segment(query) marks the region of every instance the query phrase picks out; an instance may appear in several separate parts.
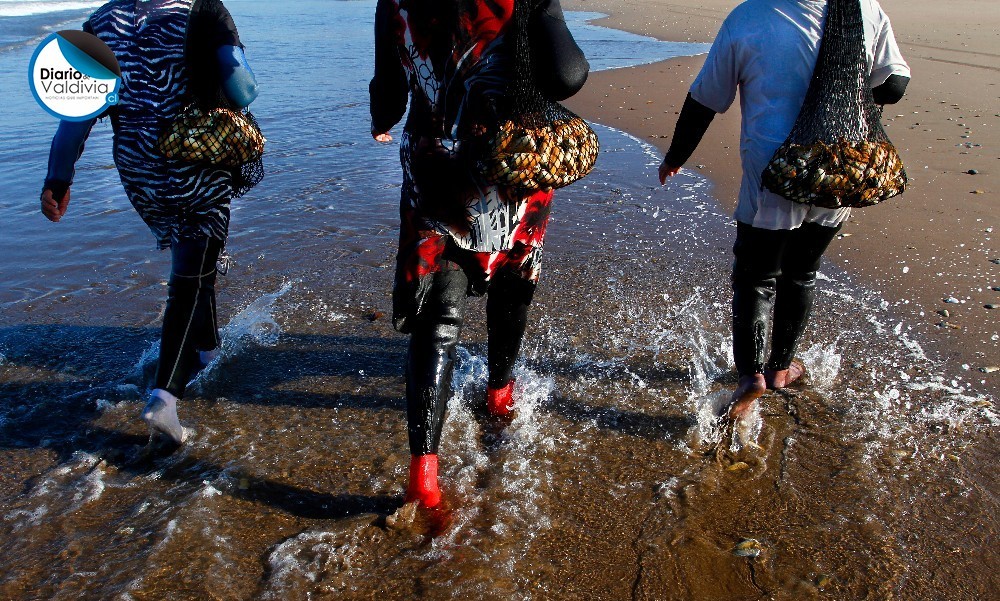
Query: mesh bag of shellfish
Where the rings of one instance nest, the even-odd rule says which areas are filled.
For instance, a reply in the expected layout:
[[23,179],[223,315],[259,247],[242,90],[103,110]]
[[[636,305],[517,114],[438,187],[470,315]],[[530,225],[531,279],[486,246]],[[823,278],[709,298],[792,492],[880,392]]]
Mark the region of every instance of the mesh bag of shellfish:
[[830,0],[819,55],[803,105],[789,136],[773,156],[762,175],[763,184],[771,191],[793,201],[829,208],[870,206],[902,193],[908,180],[900,158],[881,125],[881,109],[875,102],[869,85],[862,14],[859,0]]
[[243,112],[222,108],[205,110],[192,105],[167,127],[158,140],[158,148],[164,157],[195,163],[203,163],[228,168],[232,175],[234,197],[240,197],[260,182],[264,174],[262,158],[266,141],[254,116],[248,110]]
[[266,140],[263,136],[255,119],[251,114],[223,108],[205,110],[193,105],[171,123],[161,135],[158,141],[158,149],[165,157],[196,163],[207,163],[220,166],[237,167],[248,162],[257,161],[263,153]]
[[599,144],[596,134],[583,119],[557,103],[545,98],[534,84],[528,25],[532,2],[528,0],[516,0],[514,19],[514,54],[513,75],[507,88],[500,114],[507,117],[499,119],[496,129],[491,132],[478,161],[478,168],[488,182],[527,191],[546,190],[566,186],[587,175],[593,168],[599,152]]

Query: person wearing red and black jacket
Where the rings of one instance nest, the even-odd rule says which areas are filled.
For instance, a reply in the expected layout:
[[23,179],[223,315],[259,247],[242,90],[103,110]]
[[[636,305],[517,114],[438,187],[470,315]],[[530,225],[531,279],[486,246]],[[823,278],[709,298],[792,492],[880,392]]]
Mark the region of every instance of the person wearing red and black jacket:
[[[375,73],[370,85],[372,136],[381,143],[393,140],[388,132],[410,107],[399,145],[403,174],[400,210],[400,237],[393,293],[393,327],[411,336],[406,367],[409,442],[411,459],[406,499],[430,508],[440,504],[437,457],[456,346],[464,322],[467,295],[487,295],[488,363],[487,409],[496,416],[507,416],[517,404],[512,372],[526,327],[528,310],[541,270],[542,245],[552,198],[552,191],[527,194],[489,184],[461,160],[462,146],[477,129],[485,128],[512,75],[511,46],[505,38],[512,22],[515,0],[451,0],[436,2],[379,0],[375,22]],[[590,66],[566,26],[558,0],[522,0],[530,4],[529,32],[536,86],[550,99],[561,100],[577,92],[585,83]]]

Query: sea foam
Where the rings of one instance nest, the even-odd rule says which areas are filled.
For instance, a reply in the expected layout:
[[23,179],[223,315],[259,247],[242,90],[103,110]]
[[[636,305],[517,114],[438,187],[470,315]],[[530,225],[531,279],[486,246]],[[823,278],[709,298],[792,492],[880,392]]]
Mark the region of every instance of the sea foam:
[[0,0],[0,17],[19,17],[75,10],[83,10],[101,6],[105,2],[67,1],[40,1]]

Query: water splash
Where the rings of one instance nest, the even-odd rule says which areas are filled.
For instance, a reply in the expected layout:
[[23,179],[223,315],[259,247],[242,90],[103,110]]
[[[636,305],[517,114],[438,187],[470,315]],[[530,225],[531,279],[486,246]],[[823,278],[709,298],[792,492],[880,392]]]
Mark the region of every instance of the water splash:
[[[515,418],[505,431],[506,439],[502,449],[500,467],[505,498],[499,503],[499,512],[517,520],[520,530],[525,530],[535,535],[541,530],[549,527],[549,519],[546,514],[542,490],[551,486],[545,461],[539,451],[552,450],[555,445],[555,440],[551,433],[550,420],[541,414],[540,409],[551,397],[555,388],[554,380],[520,365],[514,373],[516,383],[514,392],[515,406]],[[532,528],[522,528],[528,525]]]
[[449,402],[449,413],[441,436],[455,453],[454,458],[457,462],[448,472],[457,495],[465,501],[464,505],[469,506],[468,500],[475,498],[477,482],[481,471],[486,469],[489,463],[489,459],[481,443],[482,433],[475,415],[476,411],[481,410],[488,373],[487,363],[483,357],[474,355],[460,345],[456,350],[456,359],[452,382],[453,397]]
[[829,392],[835,384],[841,368],[842,357],[837,351],[837,342],[826,345],[818,343],[812,345],[806,351],[799,353],[814,387],[823,392]]
[[721,426],[719,415],[728,405],[731,392],[727,390],[719,390],[713,393],[689,399],[694,404],[696,423],[692,430],[690,437],[692,440],[690,445],[694,448],[704,448],[713,447],[721,443],[724,432]]
[[545,427],[549,420],[541,411],[542,406],[550,399],[555,387],[554,380],[519,363],[514,370],[515,387],[514,391],[515,407],[514,419],[498,434],[498,449],[488,449],[484,446],[482,429],[475,416],[477,412],[482,414],[488,375],[485,357],[471,354],[465,347],[459,347],[456,371],[453,377],[452,411],[445,425],[444,437],[448,443],[458,448],[462,464],[456,475],[463,496],[471,497],[480,492],[474,487],[480,472],[489,469],[502,480],[503,498],[497,503],[491,503],[500,509],[499,514],[534,523],[541,528],[548,522],[539,505],[537,492],[544,482],[545,470],[538,467],[538,450],[552,446]]
[[231,318],[228,324],[220,330],[221,343],[219,352],[205,368],[199,372],[191,384],[197,392],[200,386],[212,380],[218,371],[219,366],[237,356],[250,345],[263,346],[272,346],[276,344],[282,331],[276,319],[276,310],[277,302],[292,290],[294,282],[286,282],[278,290],[261,296]]
[[689,358],[691,373],[688,384],[690,398],[697,400],[710,394],[713,387],[718,378],[731,370],[733,365],[731,337],[707,330],[702,327],[689,327],[684,330],[689,334],[685,337],[690,354]]
[[[718,390],[717,380],[732,370],[734,365],[731,335],[727,329],[719,329],[716,324],[728,322],[719,304],[711,302],[702,288],[695,288],[689,296],[673,306],[669,305],[669,296],[663,295],[668,304],[666,324],[658,334],[655,345],[660,353],[669,350],[682,353],[690,367],[687,385],[687,399],[695,414],[696,422],[691,433],[694,446],[713,446],[719,444],[724,433],[720,425],[719,415],[724,411],[729,402],[731,390]],[[745,418],[746,423],[753,425],[743,436],[748,436],[760,430],[759,410],[755,409],[753,413]],[[756,434],[745,440],[756,441]]]
[[136,363],[133,367],[131,377],[138,381],[145,381],[149,372],[155,368],[159,355],[160,340],[158,339],[151,342],[147,348],[145,349]]
[[230,323],[221,330],[223,356],[232,356],[236,354],[249,343],[265,346],[271,346],[276,343],[281,333],[281,329],[274,317],[274,313],[276,302],[293,289],[294,282],[286,282],[276,291],[262,296],[250,303],[247,307],[231,318]]
[[[275,317],[276,302],[293,289],[293,282],[286,282],[278,290],[258,297],[230,319],[229,323],[220,330],[221,343],[220,351],[210,363],[196,375],[189,385],[194,393],[200,392],[200,386],[211,380],[217,372],[220,365],[232,359],[250,345],[271,346],[277,342],[282,330]],[[131,370],[130,379],[141,382],[149,382],[159,357],[160,342],[158,338],[150,343]]]

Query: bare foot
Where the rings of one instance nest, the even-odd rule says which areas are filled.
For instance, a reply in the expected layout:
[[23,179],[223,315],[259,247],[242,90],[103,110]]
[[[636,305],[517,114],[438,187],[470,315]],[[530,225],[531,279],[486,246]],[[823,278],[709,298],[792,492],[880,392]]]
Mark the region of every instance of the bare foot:
[[800,378],[805,372],[805,367],[803,363],[795,359],[793,359],[788,368],[783,370],[765,370],[764,375],[766,383],[768,389],[775,390],[787,387]]
[[760,373],[751,375],[740,377],[737,388],[731,397],[728,407],[728,414],[731,419],[735,420],[740,418],[750,410],[756,400],[765,393],[767,388],[764,376]]

